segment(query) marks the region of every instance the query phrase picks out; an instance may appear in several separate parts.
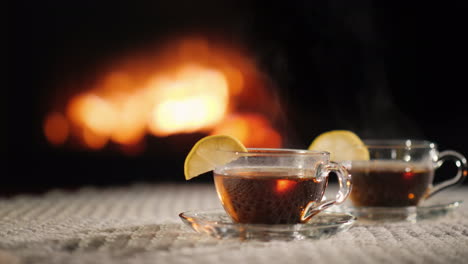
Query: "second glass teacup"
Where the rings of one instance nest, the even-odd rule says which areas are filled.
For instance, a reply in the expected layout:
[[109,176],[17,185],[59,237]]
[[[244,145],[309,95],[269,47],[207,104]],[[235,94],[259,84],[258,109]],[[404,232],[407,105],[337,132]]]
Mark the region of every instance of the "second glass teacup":
[[[367,147],[371,159],[367,161],[352,161],[346,165],[353,178],[353,189],[349,199],[356,208],[361,208],[360,215],[370,218],[386,218],[401,215],[401,217],[415,217],[416,208],[421,202],[442,190],[461,182],[467,175],[467,162],[465,157],[457,152],[450,150],[439,152],[435,143],[421,140],[364,140],[365,146],[355,146],[360,147]],[[453,160],[458,169],[454,177],[433,185],[435,171],[447,160]]]
[[[225,210],[235,222],[254,224],[287,224],[306,223],[316,214],[333,205],[342,203],[349,196],[351,189],[351,179],[347,171],[343,166],[330,161],[328,152],[285,149],[256,149],[252,148],[245,152],[235,152],[231,153],[236,157],[232,162],[216,167],[214,171],[214,179],[217,192]],[[340,184],[340,188],[335,198],[331,200],[322,200],[324,194],[328,184],[328,177],[331,171],[336,173]]]

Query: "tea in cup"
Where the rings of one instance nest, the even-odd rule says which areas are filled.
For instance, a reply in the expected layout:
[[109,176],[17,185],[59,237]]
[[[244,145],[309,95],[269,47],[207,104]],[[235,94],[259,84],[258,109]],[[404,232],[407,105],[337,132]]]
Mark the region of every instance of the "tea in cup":
[[[236,157],[232,162],[215,167],[214,172],[214,181],[218,196],[226,212],[235,222],[253,224],[290,224],[305,223],[318,213],[335,204],[339,204],[345,201],[351,190],[351,179],[347,171],[343,166],[330,161],[328,152],[284,149],[251,149],[245,152],[241,151],[230,153]],[[322,200],[328,184],[328,177],[331,171],[337,175],[340,187],[335,199],[330,200]]]
[[[435,143],[421,140],[364,140],[365,146],[355,146],[359,147],[366,147],[369,152],[370,160],[362,161],[358,160],[352,161],[347,166],[353,178],[353,189],[350,195],[350,200],[355,207],[407,207],[416,206],[436,193],[446,188],[462,182],[467,175],[467,162],[465,157],[457,152],[450,150],[439,152]],[[453,161],[459,170],[454,177],[433,185],[435,171],[447,160]]]

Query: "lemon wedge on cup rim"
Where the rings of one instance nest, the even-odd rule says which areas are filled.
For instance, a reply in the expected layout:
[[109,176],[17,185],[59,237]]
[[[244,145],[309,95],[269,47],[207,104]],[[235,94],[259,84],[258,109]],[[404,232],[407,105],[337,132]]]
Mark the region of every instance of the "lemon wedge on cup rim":
[[315,138],[309,147],[308,150],[326,151],[330,153],[330,160],[335,162],[339,162],[355,160],[369,160],[369,152],[367,148],[361,139],[354,133],[350,131],[346,130],[331,130],[333,131],[328,131],[321,134]]
[[237,157],[236,152],[248,152],[247,148],[237,139],[231,136],[225,135],[211,135],[213,136],[208,136],[201,139],[194,145],[185,159],[184,168],[184,172],[186,180],[189,180],[199,175],[215,169],[216,166],[226,164],[233,160]]

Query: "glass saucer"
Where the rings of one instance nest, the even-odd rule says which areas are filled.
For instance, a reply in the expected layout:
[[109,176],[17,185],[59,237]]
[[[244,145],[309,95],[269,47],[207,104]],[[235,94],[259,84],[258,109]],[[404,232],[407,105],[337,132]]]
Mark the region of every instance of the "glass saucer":
[[446,215],[460,206],[463,202],[462,200],[454,201],[425,201],[420,204],[422,205],[403,207],[356,207],[346,203],[340,206],[336,206],[326,210],[330,212],[347,212],[355,215],[360,223],[387,222],[395,222],[402,221],[415,222],[425,220],[438,218]]
[[313,217],[307,224],[293,224],[289,225],[285,224],[272,225],[256,224],[241,224],[233,222],[223,209],[213,209],[211,210],[195,211],[179,213],[179,216],[183,222],[199,233],[206,234],[220,239],[229,238],[237,238],[243,240],[251,239],[268,241],[269,240],[299,240],[309,238],[314,239],[325,238],[346,230],[350,228],[357,218],[352,215],[344,212],[322,212]]

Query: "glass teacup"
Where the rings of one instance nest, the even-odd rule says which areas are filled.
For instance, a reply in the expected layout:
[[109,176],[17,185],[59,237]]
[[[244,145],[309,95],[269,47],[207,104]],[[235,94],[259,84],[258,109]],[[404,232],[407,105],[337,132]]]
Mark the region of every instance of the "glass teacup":
[[[346,165],[353,178],[353,189],[350,195],[350,200],[355,207],[373,207],[374,211],[369,210],[366,214],[370,217],[376,217],[380,214],[389,216],[390,212],[415,213],[415,209],[407,209],[416,206],[436,193],[446,188],[462,182],[467,175],[467,162],[465,157],[460,153],[450,150],[439,152],[435,143],[421,140],[364,140],[365,146],[369,151],[370,161],[351,161]],[[453,161],[458,170],[453,178],[434,184],[435,172],[447,160]],[[407,208],[403,211],[395,210],[395,208]],[[376,208],[382,208],[378,213]]]
[[[236,222],[254,224],[288,224],[305,223],[318,213],[335,204],[339,204],[345,201],[351,190],[351,179],[346,169],[342,166],[329,160],[329,153],[325,152],[287,149],[248,149],[248,152],[235,152],[236,159],[229,163],[215,168],[214,173],[215,186],[220,200],[227,214]],[[330,200],[322,200],[328,184],[328,177],[331,171],[337,175],[340,187],[335,199]]]

